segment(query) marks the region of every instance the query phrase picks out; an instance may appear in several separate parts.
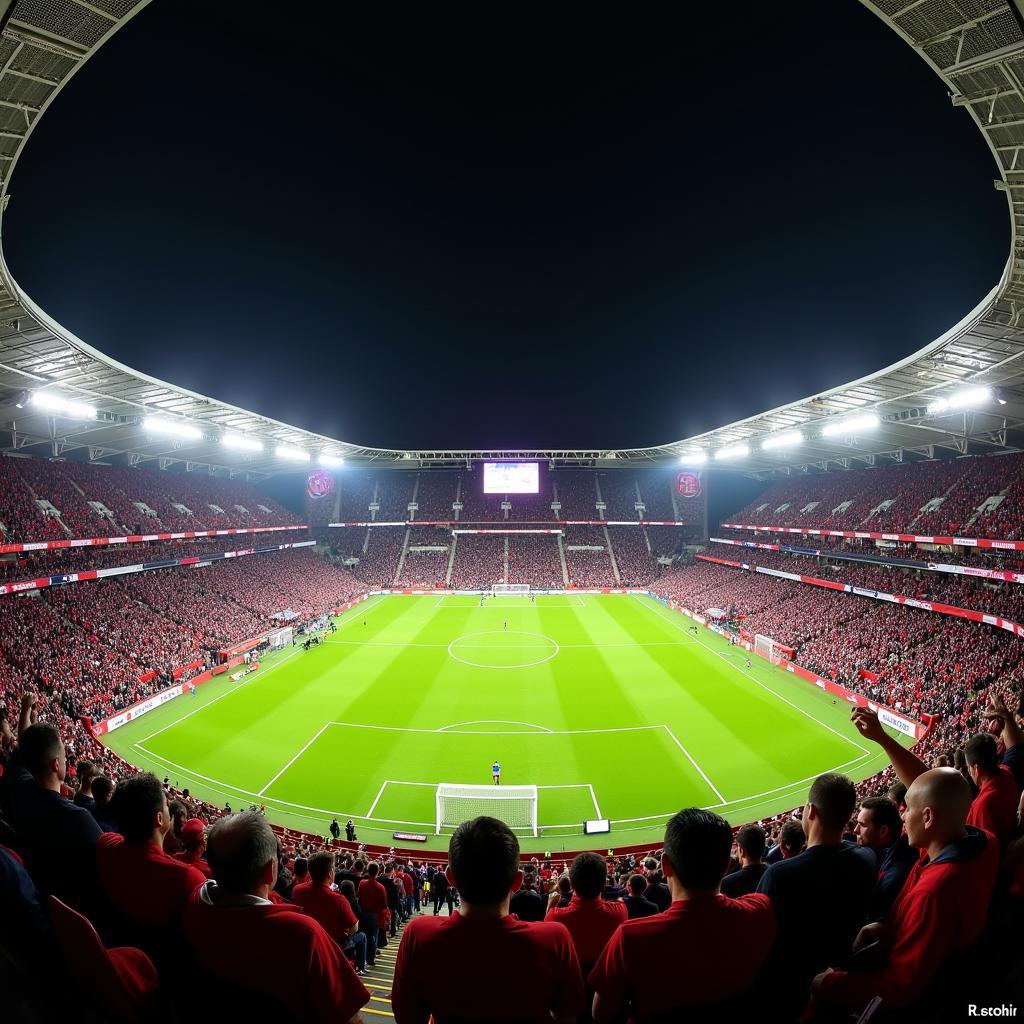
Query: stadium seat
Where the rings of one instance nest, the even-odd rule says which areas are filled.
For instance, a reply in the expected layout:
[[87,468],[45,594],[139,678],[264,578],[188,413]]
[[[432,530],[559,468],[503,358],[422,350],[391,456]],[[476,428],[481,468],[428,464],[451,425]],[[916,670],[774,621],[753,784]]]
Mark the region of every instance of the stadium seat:
[[131,947],[105,948],[96,930],[88,919],[52,895],[48,902],[52,924],[65,961],[65,967],[84,992],[94,1000],[98,1008],[123,1024],[152,1020],[158,1004],[159,984],[156,970],[152,962],[141,950]]

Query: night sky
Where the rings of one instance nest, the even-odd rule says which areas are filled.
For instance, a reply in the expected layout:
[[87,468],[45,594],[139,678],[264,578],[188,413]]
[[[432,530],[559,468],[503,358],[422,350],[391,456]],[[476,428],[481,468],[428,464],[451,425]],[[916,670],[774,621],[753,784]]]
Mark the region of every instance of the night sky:
[[996,282],[1008,252],[1007,202],[992,186],[996,168],[979,132],[922,60],[855,0],[715,4],[714,17],[689,4],[597,8],[565,5],[396,8],[390,5],[262,5],[249,0],[155,0],[80,72],[35,131],[13,179],[3,247],[16,279],[45,309],[86,341],[141,371],[339,439],[381,446],[635,446],[668,442],[847,381],[912,352],[957,321]]

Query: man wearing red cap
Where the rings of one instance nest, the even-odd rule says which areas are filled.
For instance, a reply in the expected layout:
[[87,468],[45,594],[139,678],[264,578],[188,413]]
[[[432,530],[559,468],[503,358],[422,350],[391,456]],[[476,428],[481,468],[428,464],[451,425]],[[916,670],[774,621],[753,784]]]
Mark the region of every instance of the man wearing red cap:
[[206,826],[202,819],[196,818],[190,818],[185,823],[182,829],[182,836],[183,850],[173,855],[175,859],[190,865],[203,873],[206,878],[212,877],[211,869],[203,856],[206,846]]

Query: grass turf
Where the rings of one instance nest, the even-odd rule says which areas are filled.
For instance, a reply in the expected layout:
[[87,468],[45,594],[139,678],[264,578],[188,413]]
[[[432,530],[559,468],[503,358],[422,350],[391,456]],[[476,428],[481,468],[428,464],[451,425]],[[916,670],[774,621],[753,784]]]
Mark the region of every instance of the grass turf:
[[[879,770],[885,760],[850,725],[848,705],[755,657],[747,670],[747,653],[702,628],[696,638],[688,632],[689,620],[650,598],[633,595],[561,595],[478,599],[468,595],[374,597],[337,619],[338,631],[316,650],[286,649],[238,683],[223,676],[108,735],[107,742],[125,758],[214,803],[240,807],[263,802],[272,821],[323,835],[332,817],[355,819],[361,841],[391,845],[394,830],[428,832],[430,848],[446,848],[447,837],[433,837],[436,782],[487,785],[493,760],[501,761],[503,784],[537,784],[539,838],[520,836],[525,851],[612,847],[660,840],[666,819],[684,805],[710,806],[738,824],[802,804],[811,777],[836,768],[859,780]],[[594,817],[612,818],[612,835],[583,838],[581,822]]]

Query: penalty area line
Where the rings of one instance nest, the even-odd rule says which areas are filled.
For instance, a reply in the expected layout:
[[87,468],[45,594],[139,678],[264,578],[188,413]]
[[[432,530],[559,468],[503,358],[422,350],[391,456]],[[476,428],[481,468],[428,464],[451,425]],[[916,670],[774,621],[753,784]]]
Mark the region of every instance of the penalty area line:
[[281,770],[270,779],[270,781],[259,790],[257,795],[261,796],[284,774],[333,723],[327,721],[315,734],[298,752],[295,756],[290,759]]
[[726,799],[717,788],[704,771],[668,726],[663,724],[661,727],[665,729],[671,739],[675,743],[716,796],[723,804],[727,803]]

